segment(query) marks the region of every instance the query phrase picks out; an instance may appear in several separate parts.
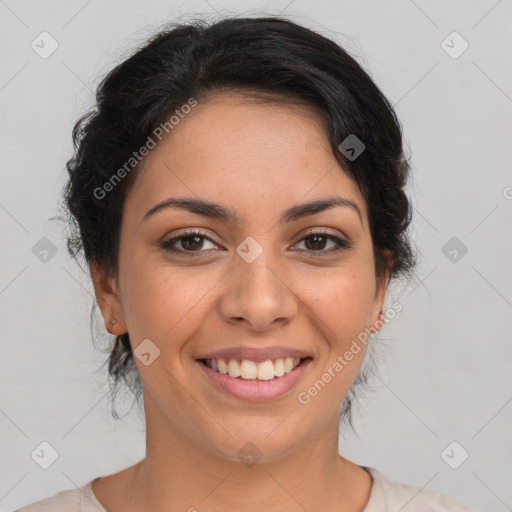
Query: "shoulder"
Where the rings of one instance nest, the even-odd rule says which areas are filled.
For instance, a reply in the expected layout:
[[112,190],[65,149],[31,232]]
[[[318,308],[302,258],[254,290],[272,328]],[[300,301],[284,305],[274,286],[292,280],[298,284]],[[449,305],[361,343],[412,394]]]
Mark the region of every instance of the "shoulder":
[[97,479],[93,479],[82,487],[70,490],[64,490],[53,496],[25,506],[13,512],[99,512],[106,512],[99,502],[96,498],[92,490],[92,483]]
[[447,496],[433,492],[424,490],[404,484],[392,482],[376,469],[367,467],[366,469],[372,477],[373,483],[369,500],[367,505],[363,512],[388,512],[399,510],[402,512],[472,512],[455,500]]

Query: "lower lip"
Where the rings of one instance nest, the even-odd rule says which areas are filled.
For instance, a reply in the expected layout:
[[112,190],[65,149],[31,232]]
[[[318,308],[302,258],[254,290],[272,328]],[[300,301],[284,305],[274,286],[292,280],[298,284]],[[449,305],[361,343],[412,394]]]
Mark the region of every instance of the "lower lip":
[[215,386],[231,395],[244,400],[255,401],[263,401],[272,400],[281,397],[291,390],[303,374],[313,359],[306,359],[291,372],[280,377],[276,377],[271,380],[266,381],[256,380],[246,380],[232,377],[213,370],[201,361],[196,361]]

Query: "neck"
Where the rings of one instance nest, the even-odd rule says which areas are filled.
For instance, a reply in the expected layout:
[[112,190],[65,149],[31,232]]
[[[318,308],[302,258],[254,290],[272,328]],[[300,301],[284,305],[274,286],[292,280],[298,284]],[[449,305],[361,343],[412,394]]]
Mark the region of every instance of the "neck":
[[[311,511],[318,510],[321,503],[322,511],[361,512],[369,500],[371,489],[371,477],[366,471],[338,454],[338,426],[335,422],[327,433],[323,432],[319,438],[292,444],[287,453],[282,452],[272,460],[264,459],[252,464],[250,459],[244,459],[245,463],[236,455],[231,458],[205,442],[202,447],[195,439],[182,433],[188,430],[176,428],[168,422],[148,421],[146,435],[146,458],[130,468],[124,480],[123,495],[133,511],[207,510],[211,512],[230,510],[245,512],[253,511],[256,503],[259,509],[285,512],[301,509]],[[257,449],[246,446],[245,454],[257,455]],[[148,418],[155,420],[155,415],[147,414]]]

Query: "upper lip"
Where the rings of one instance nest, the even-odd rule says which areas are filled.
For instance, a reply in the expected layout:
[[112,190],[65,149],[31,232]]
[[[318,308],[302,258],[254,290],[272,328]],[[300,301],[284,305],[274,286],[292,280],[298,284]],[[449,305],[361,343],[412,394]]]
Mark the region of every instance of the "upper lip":
[[246,347],[241,346],[237,347],[230,347],[202,354],[196,358],[197,360],[204,359],[222,359],[227,360],[232,359],[241,360],[245,359],[257,362],[262,362],[268,360],[272,360],[290,357],[295,358],[303,358],[312,357],[308,352],[303,350],[282,346],[254,347]]

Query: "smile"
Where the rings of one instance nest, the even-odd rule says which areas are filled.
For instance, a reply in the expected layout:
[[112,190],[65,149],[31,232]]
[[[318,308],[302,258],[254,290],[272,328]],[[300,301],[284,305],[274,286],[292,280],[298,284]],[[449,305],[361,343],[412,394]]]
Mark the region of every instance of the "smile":
[[300,358],[287,358],[257,362],[249,360],[200,359],[196,360],[211,383],[218,389],[230,395],[245,400],[264,401],[278,398],[289,392],[296,384],[312,361],[312,357]]
[[264,381],[279,377],[289,373],[300,364],[301,358],[296,358],[289,357],[259,362],[245,359],[243,360],[232,359],[228,360],[220,359],[206,359],[204,363],[215,371],[234,378],[238,377],[243,379],[250,380],[258,379]]

